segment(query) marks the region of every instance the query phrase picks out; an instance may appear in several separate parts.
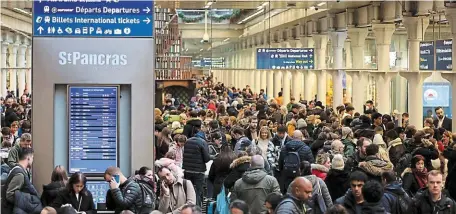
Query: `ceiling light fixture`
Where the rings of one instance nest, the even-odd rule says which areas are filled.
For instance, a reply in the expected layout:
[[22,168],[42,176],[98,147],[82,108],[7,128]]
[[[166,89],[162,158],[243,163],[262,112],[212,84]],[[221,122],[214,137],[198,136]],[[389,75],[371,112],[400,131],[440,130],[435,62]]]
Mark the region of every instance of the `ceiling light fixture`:
[[308,9],[312,10],[316,8],[315,6],[312,6]]
[[265,10],[264,8],[247,17],[241,21],[236,24],[241,24],[254,17],[255,16],[256,16],[264,12]]
[[214,2],[211,1],[207,2],[207,3],[205,7],[205,9],[207,9],[211,7],[213,3]]
[[227,39],[223,40],[223,42],[226,42],[231,39],[229,38],[225,38]]
[[264,8],[268,5],[269,5],[269,2],[266,2],[262,3],[259,7],[258,5],[257,10],[260,10]]
[[320,2],[322,3],[319,3],[316,5],[320,7],[326,4],[326,2]]

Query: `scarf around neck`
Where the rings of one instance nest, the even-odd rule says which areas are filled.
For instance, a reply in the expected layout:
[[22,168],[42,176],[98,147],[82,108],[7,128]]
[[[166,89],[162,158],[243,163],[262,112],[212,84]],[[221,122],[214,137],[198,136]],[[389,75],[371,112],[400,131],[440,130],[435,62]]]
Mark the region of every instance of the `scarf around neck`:
[[426,187],[427,181],[427,170],[425,167],[423,171],[418,171],[415,167],[414,169],[413,167],[412,172],[417,181],[420,188],[422,188]]

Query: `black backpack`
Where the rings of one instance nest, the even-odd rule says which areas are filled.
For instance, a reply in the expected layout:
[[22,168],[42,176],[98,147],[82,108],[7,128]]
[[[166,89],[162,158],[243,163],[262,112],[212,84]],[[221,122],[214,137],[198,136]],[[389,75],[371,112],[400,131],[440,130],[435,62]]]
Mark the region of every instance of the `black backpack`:
[[410,167],[412,156],[413,158],[412,154],[408,153],[407,153],[403,155],[398,161],[395,168],[395,171],[398,177],[401,177],[402,171],[403,173],[406,168]]
[[299,176],[300,166],[301,161],[300,158],[299,151],[305,146],[303,145],[295,149],[291,149],[287,148],[287,153],[284,158],[283,169],[283,174],[284,172],[287,177],[294,177],[292,178]]
[[[403,195],[399,195],[392,192],[388,192],[388,193],[385,192],[386,199],[387,198],[390,202],[392,204],[396,206],[391,209],[392,213],[398,213],[396,214],[406,213],[409,209],[409,207],[412,203],[413,202],[411,197],[410,197],[405,191]],[[390,196],[394,196],[396,198],[394,198]]]
[[155,210],[155,200],[156,198],[154,190],[153,180],[147,177],[139,175],[136,175],[133,180],[140,186],[141,192],[141,199],[142,201],[141,206],[138,213],[141,214],[150,213]]

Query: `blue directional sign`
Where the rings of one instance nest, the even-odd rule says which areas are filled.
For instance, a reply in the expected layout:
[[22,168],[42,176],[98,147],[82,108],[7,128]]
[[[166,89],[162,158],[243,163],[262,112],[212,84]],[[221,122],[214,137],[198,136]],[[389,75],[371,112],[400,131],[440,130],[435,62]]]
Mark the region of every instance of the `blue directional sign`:
[[154,27],[154,5],[152,0],[34,0],[33,9],[34,30],[33,35],[39,37],[134,37],[153,37]]
[[452,41],[453,40],[450,39],[446,40],[437,40],[435,49],[436,55],[436,70],[452,70]]
[[421,42],[420,43],[420,54],[419,69],[422,70],[434,70],[434,56],[435,58],[434,49],[434,42],[432,41],[423,41]]
[[110,166],[117,166],[118,120],[118,87],[90,87],[70,86],[68,96],[69,114],[69,173],[77,172],[90,173],[102,173]]
[[257,48],[257,69],[314,69],[314,48]]

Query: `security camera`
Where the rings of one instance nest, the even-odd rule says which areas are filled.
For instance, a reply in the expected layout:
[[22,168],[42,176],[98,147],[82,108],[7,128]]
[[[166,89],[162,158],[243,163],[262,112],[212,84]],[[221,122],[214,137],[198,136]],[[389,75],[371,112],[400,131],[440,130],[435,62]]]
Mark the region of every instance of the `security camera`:
[[318,11],[320,9],[317,7],[315,7],[315,11]]

